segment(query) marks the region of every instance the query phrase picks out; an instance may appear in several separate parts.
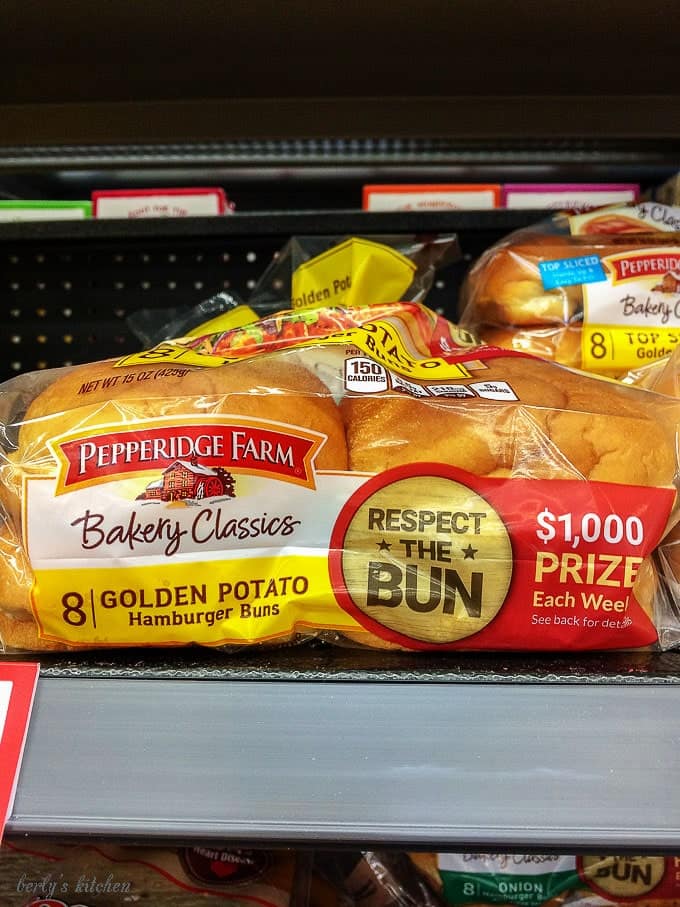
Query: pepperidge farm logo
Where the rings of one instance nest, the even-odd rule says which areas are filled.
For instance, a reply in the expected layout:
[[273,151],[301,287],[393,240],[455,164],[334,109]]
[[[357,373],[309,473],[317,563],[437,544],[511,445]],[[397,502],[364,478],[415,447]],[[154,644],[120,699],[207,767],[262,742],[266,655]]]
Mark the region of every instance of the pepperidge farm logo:
[[604,261],[612,276],[612,285],[616,285],[633,280],[646,280],[665,277],[669,275],[676,276],[680,274],[680,248],[645,249],[644,253],[633,253],[629,252],[607,257]]
[[65,434],[47,443],[58,465],[56,495],[120,478],[131,478],[150,472],[161,473],[178,463],[199,464],[201,469],[215,474],[228,473],[258,474],[315,489],[313,462],[325,439],[323,435],[296,427],[260,420],[207,420],[203,418],[196,422],[186,418],[180,426],[176,421],[156,420],[122,429],[118,426]]

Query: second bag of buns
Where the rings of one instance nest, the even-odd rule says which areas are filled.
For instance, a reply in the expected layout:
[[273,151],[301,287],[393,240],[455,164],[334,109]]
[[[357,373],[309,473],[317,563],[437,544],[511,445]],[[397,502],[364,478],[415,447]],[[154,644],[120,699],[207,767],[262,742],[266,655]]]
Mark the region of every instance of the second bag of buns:
[[569,366],[616,378],[632,368],[669,354],[680,341],[680,233],[560,235],[540,226],[516,232],[486,251],[471,268],[465,287],[462,323],[487,343],[533,353]]

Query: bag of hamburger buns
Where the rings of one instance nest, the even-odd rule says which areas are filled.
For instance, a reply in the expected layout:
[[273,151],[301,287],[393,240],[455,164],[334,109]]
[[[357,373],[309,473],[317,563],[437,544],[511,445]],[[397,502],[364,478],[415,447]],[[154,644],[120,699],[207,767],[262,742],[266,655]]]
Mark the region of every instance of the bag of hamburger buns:
[[655,551],[677,522],[677,431],[680,401],[604,380],[515,352],[475,345],[474,338],[416,303],[401,303],[349,309],[333,308],[286,312],[227,332],[170,343],[121,359],[15,377],[4,385],[1,397],[0,635],[7,651],[135,646],[211,646],[278,645],[315,636],[370,647],[415,650],[477,649],[554,650],[631,648],[674,644],[678,621],[660,580]]
[[[545,224],[515,232],[485,252],[472,267],[465,282],[462,323],[487,343],[531,353],[571,366],[612,377],[669,354],[680,339],[680,232],[680,214],[680,210],[645,202],[637,206],[600,209],[568,218],[564,214]],[[571,233],[563,231],[568,222]]]

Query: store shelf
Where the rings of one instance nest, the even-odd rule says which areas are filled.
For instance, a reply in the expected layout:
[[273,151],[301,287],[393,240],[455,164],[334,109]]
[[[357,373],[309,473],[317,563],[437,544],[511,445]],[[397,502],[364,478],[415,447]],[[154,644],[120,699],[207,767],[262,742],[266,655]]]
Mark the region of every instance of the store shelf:
[[145,663],[128,652],[115,675],[116,661],[47,662],[40,681],[9,834],[101,835],[147,840],[226,840],[252,843],[463,848],[611,849],[644,852],[680,849],[680,677],[676,656],[595,656],[579,660],[502,657],[425,662],[421,683],[415,683],[415,662],[332,655],[292,651],[259,664],[256,659],[221,663],[213,655],[191,668],[189,660],[164,663],[153,657]]
[[159,218],[29,222],[0,224],[0,243],[43,240],[75,240],[83,242],[121,240],[134,245],[140,241],[176,239],[189,239],[195,242],[203,238],[255,237],[317,235],[341,236],[354,233],[387,234],[422,234],[452,231],[508,231],[532,224],[548,216],[546,211],[530,210],[395,212],[366,212],[358,211],[332,211],[262,212],[219,217]]

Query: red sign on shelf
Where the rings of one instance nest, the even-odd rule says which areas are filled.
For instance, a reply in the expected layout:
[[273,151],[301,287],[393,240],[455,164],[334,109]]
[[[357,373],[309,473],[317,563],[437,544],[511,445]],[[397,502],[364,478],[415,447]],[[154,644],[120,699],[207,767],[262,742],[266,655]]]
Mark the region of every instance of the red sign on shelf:
[[36,663],[8,663],[0,664],[0,840],[2,840],[5,825],[12,809],[16,788],[40,666]]

